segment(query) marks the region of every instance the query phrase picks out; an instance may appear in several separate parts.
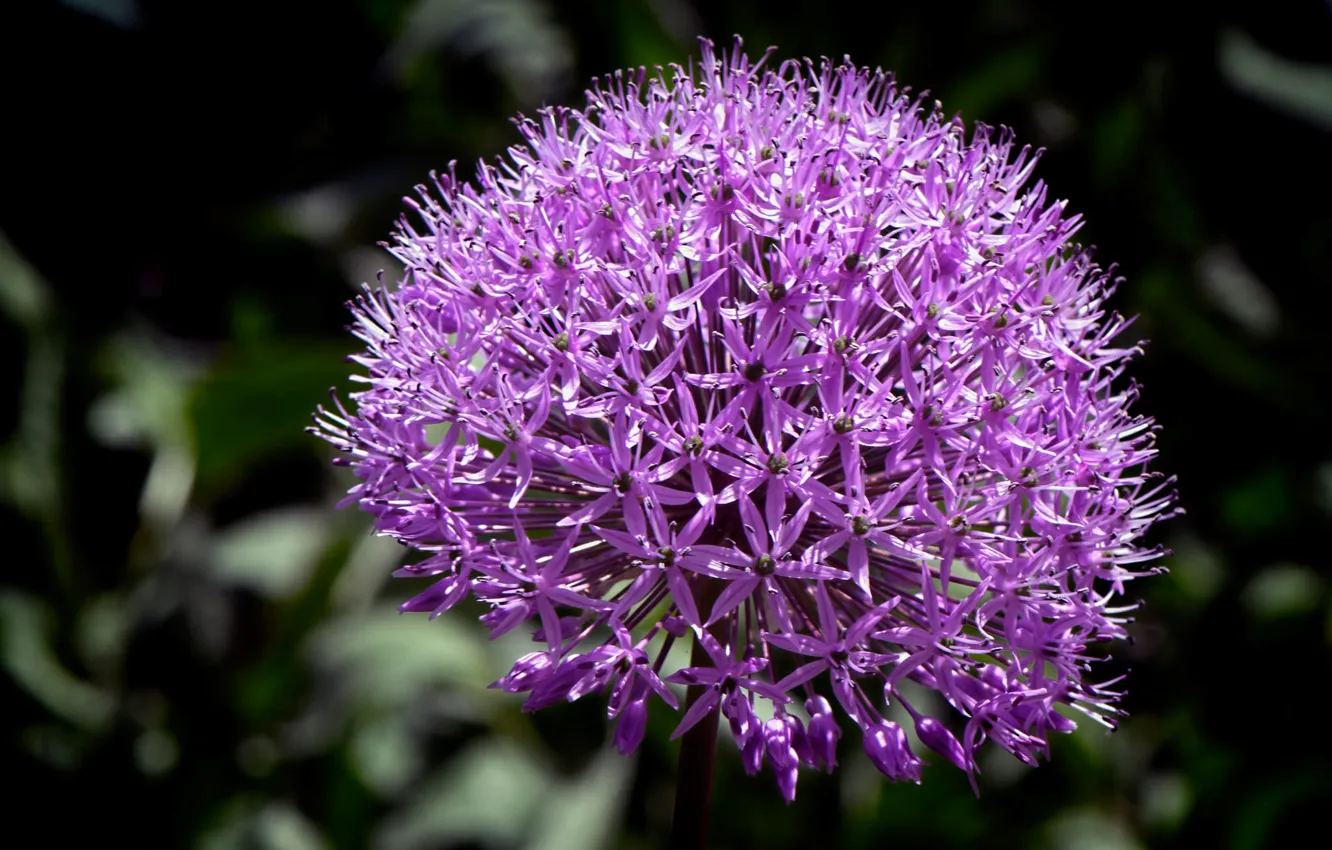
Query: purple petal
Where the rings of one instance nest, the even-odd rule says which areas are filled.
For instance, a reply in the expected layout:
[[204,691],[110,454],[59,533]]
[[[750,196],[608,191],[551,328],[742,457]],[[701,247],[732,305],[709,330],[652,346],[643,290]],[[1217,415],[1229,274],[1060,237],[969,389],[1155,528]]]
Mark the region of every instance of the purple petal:
[[970,765],[962,746],[947,728],[935,718],[922,715],[915,718],[915,730],[922,743],[944,756],[961,770],[970,771]]
[[629,755],[638,747],[644,736],[647,719],[647,708],[643,700],[632,700],[625,707],[619,715],[614,734],[613,745],[623,755]]
[[720,693],[712,689],[707,689],[686,712],[681,722],[672,734],[669,740],[674,740],[682,736],[707,715],[716,710],[720,697]]
[[747,599],[762,582],[762,578],[755,576],[739,577],[728,584],[714,603],[710,616],[705,626],[710,625],[728,614]]

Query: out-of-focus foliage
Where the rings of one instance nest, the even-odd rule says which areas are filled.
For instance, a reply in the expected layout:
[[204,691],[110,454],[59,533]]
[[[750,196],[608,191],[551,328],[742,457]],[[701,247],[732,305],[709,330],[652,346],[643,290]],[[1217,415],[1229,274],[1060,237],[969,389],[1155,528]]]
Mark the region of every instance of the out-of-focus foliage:
[[303,426],[330,386],[351,389],[343,302],[393,260],[375,247],[429,169],[495,155],[517,139],[507,117],[546,102],[579,102],[588,78],[617,68],[687,59],[699,34],[779,45],[779,56],[828,55],[887,67],[968,120],[1007,125],[1046,152],[1038,173],[1089,220],[1083,235],[1127,277],[1116,301],[1153,343],[1131,371],[1160,426],[1161,468],[1178,474],[1188,515],[1163,527],[1171,575],[1145,582],[1134,646],[1103,667],[1106,677],[1130,667],[1128,721],[1111,737],[1089,728],[1055,742],[1052,763],[1032,771],[995,752],[983,765],[979,800],[955,771],[939,767],[921,787],[884,785],[850,740],[837,775],[803,777],[797,803],[784,807],[768,776],[750,780],[723,746],[712,828],[716,846],[1137,848],[1182,845],[1255,849],[1294,841],[1332,801],[1332,754],[1316,695],[1332,670],[1332,597],[1327,534],[1332,525],[1332,332],[1332,156],[1332,8],[1324,2],[1207,5],[1182,16],[1136,1],[1097,8],[1006,0],[972,4],[793,4],[672,0],[377,0],[161,3],[143,0],[10,4],[0,13],[6,154],[0,169],[0,345],[9,366],[0,405],[0,500],[6,569],[0,580],[0,661],[10,815],[57,844],[98,835],[156,848],[659,847],[669,816],[675,758],[668,717],[657,718],[637,759],[611,754],[597,700],[527,717],[514,699],[485,687],[519,650],[487,643],[462,610],[436,621],[393,613],[411,589],[386,580],[402,553],[370,535],[364,516],[332,509],[347,484]]

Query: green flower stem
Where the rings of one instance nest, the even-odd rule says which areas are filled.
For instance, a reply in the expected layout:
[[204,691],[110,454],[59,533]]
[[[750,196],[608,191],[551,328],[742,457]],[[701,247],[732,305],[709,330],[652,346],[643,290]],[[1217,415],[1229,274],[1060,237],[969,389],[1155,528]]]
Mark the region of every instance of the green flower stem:
[[[670,850],[702,850],[707,847],[707,839],[713,770],[720,711],[713,711],[696,723],[682,738],[677,774],[675,802],[669,846]],[[711,662],[701,642],[695,639],[691,652],[691,666],[708,666]],[[694,685],[687,688],[685,711],[705,695],[708,685]]]

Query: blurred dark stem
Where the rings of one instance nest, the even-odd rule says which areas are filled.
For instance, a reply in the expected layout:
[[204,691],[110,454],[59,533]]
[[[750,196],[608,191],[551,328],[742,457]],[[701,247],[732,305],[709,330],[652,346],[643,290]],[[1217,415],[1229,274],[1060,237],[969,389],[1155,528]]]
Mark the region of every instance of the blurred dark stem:
[[[707,847],[707,837],[714,759],[720,711],[719,709],[711,712],[692,727],[682,738],[677,774],[677,785],[669,846],[670,850],[700,850]],[[695,638],[691,654],[691,666],[700,667],[709,665],[711,661],[701,642]],[[685,712],[698,700],[705,696],[708,685],[694,685],[687,688]]]

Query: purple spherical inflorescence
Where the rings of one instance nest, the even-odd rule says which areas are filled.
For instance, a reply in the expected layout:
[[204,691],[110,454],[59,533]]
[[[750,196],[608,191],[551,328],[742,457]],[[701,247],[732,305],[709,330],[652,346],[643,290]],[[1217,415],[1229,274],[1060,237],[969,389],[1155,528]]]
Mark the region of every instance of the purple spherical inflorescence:
[[[353,395],[357,412],[320,410],[318,427],[360,479],[347,498],[375,516],[377,530],[426,555],[397,574],[435,579],[402,609],[440,614],[470,595],[489,607],[482,620],[495,636],[525,625],[539,646],[496,683],[536,708],[605,692],[619,750],[629,753],[641,742],[651,700],[681,708],[669,683],[696,687],[676,735],[715,711],[727,719],[748,770],[769,765],[790,800],[800,764],[832,770],[843,716],[860,728],[868,757],[890,778],[919,780],[922,763],[902,726],[882,715],[895,702],[923,744],[968,772],[984,737],[1029,762],[1045,749],[1048,734],[1074,728],[1062,705],[1112,726],[1116,692],[1084,680],[1093,644],[1124,637],[1126,618],[1114,598],[1161,553],[1134,545],[1149,525],[1173,511],[1169,482],[1144,471],[1153,454],[1151,422],[1127,412],[1135,392],[1114,386],[1132,350],[1113,345],[1128,323],[1102,306],[1114,283],[1071,239],[1080,221],[1029,179],[1036,157],[985,126],[972,132],[900,93],[886,75],[846,65],[787,62],[774,69],[705,44],[699,66],[612,76],[596,86],[582,112],[555,108],[517,124],[527,144],[465,184],[449,173],[421,192],[392,249],[408,270],[396,291],[368,291],[354,306],[367,388]],[[924,686],[962,715],[960,736],[908,700]],[[686,636],[699,645],[687,667],[665,669],[671,645]]]

